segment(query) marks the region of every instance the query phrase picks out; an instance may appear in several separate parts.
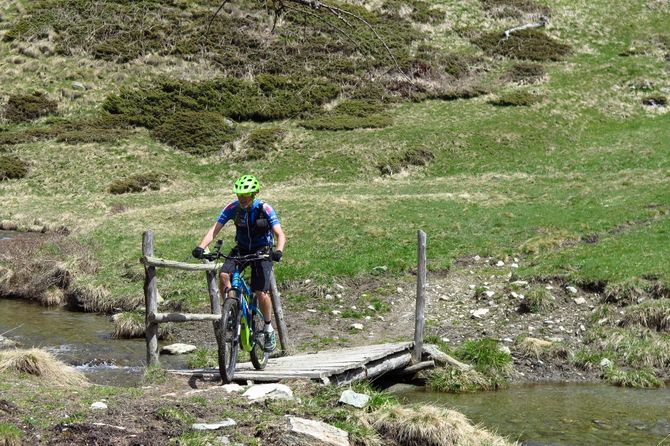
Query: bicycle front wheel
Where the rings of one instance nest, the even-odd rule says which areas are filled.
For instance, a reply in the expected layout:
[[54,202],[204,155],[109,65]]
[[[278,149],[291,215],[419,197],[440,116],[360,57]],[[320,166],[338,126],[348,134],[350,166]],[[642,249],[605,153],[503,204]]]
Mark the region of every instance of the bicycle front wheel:
[[254,312],[252,316],[251,327],[253,339],[253,345],[250,354],[251,362],[255,369],[260,370],[264,369],[267,364],[269,357],[269,353],[264,351],[263,346],[265,338],[265,333],[263,332],[264,320],[258,312]]
[[234,376],[239,348],[239,339],[240,311],[239,302],[233,298],[226,298],[224,302],[222,313],[220,341],[218,343],[218,359],[221,378],[224,384],[232,382]]

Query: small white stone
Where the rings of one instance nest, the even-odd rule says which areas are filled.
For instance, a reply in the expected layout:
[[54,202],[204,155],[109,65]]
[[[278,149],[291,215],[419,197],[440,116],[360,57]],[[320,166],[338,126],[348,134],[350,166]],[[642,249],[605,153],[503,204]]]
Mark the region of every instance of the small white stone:
[[474,258],[474,260],[478,262],[479,260],[480,262],[481,258],[479,255],[475,255]]
[[317,313],[317,310],[315,309],[307,309],[307,312],[313,313]]
[[192,428],[196,430],[216,430],[225,427],[235,426],[236,422],[230,418],[228,418],[217,423],[196,423],[192,424]]
[[308,284],[311,283],[311,279],[306,279],[304,282],[304,284]]
[[364,320],[365,319],[367,321],[369,321],[371,318],[371,316],[365,316]]
[[546,284],[545,289],[550,290],[554,289],[555,288],[551,285],[547,285]]
[[472,310],[471,311],[472,317],[476,319],[480,319],[484,316],[489,313],[489,309],[487,308],[480,308],[482,309]]
[[518,263],[513,263],[509,266],[512,268],[519,268],[519,267]]
[[368,307],[367,307],[369,310],[376,311],[375,307],[372,305],[368,305]]
[[99,401],[91,404],[90,408],[94,410],[105,410],[108,408],[107,404],[101,401]]
[[513,291],[510,293],[513,298],[517,299],[520,296],[515,292]]
[[494,296],[495,294],[495,292],[493,291],[487,290],[489,291],[485,291],[485,295],[490,298]]
[[326,294],[325,297],[326,300],[332,300],[334,298],[333,295],[329,294]]
[[396,289],[397,294],[398,293],[403,293],[404,290],[402,289],[404,288],[398,287]]
[[582,331],[586,331],[586,328],[582,323],[579,327],[580,330]]
[[346,288],[343,285],[335,283],[334,285],[334,289],[335,288],[339,290],[342,291]]
[[573,294],[575,294],[579,291],[574,287],[570,286],[567,286],[566,289],[569,292]]
[[351,307],[352,310],[356,310],[357,308],[357,306],[353,305]]
[[470,288],[468,289],[474,290],[476,287],[476,285],[472,284],[471,283],[468,287]]
[[498,261],[496,264],[496,266],[501,267],[505,265],[506,264],[502,261]]
[[357,323],[355,323],[351,325],[350,328],[357,330],[363,330],[364,327],[363,324]]
[[579,297],[574,299],[574,303],[578,305],[582,305],[586,303],[586,299],[582,297]]
[[334,315],[338,315],[341,314],[341,311],[337,310],[332,310],[332,312],[330,312]]
[[599,365],[604,368],[607,368],[612,366],[612,362],[607,358],[603,358],[600,362],[600,364]]

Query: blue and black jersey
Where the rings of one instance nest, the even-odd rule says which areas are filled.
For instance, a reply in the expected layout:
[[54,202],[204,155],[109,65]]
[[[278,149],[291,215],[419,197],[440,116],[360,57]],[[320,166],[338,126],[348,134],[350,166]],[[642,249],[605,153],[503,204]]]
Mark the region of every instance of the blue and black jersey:
[[269,204],[255,198],[252,204],[248,209],[242,209],[239,205],[239,201],[234,201],[227,205],[222,211],[217,221],[224,226],[228,221],[233,220],[236,227],[236,235],[235,239],[238,246],[243,249],[250,251],[256,250],[265,247],[273,247],[273,236],[272,227],[281,224],[273,208]]

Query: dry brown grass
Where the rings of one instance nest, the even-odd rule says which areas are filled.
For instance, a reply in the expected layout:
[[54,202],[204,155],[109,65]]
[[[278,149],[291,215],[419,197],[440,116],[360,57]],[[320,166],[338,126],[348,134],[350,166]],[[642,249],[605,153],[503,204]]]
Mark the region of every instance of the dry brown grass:
[[622,325],[625,326],[637,325],[658,331],[670,332],[670,299],[662,299],[654,301],[649,301],[642,304],[633,306],[628,308],[622,320]]
[[564,359],[570,356],[570,351],[564,346],[555,344],[552,342],[540,339],[530,337],[526,337],[517,345],[518,352],[523,356],[527,358],[533,358],[537,360],[544,358],[562,358]]
[[88,385],[88,381],[82,373],[56,359],[52,354],[40,349],[34,348],[30,349],[20,349],[0,351],[0,372],[6,371],[12,371],[20,373],[25,373],[49,380],[48,385],[65,386],[83,386]]
[[398,406],[390,408],[385,408],[370,415],[372,426],[384,436],[395,440],[399,445],[408,446],[471,446],[480,445],[503,446],[514,444],[509,442],[503,438],[472,425],[463,414],[449,409],[428,405],[410,407]]

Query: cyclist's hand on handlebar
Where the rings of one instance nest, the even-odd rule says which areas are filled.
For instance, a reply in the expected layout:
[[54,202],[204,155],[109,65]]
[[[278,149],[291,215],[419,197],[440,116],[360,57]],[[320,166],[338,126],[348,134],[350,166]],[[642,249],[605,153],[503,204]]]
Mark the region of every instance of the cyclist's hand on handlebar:
[[192,256],[198,259],[202,259],[204,254],[205,249],[199,246],[198,246],[192,250]]
[[281,260],[283,253],[281,250],[276,250],[272,252],[271,257],[273,261],[278,262]]

